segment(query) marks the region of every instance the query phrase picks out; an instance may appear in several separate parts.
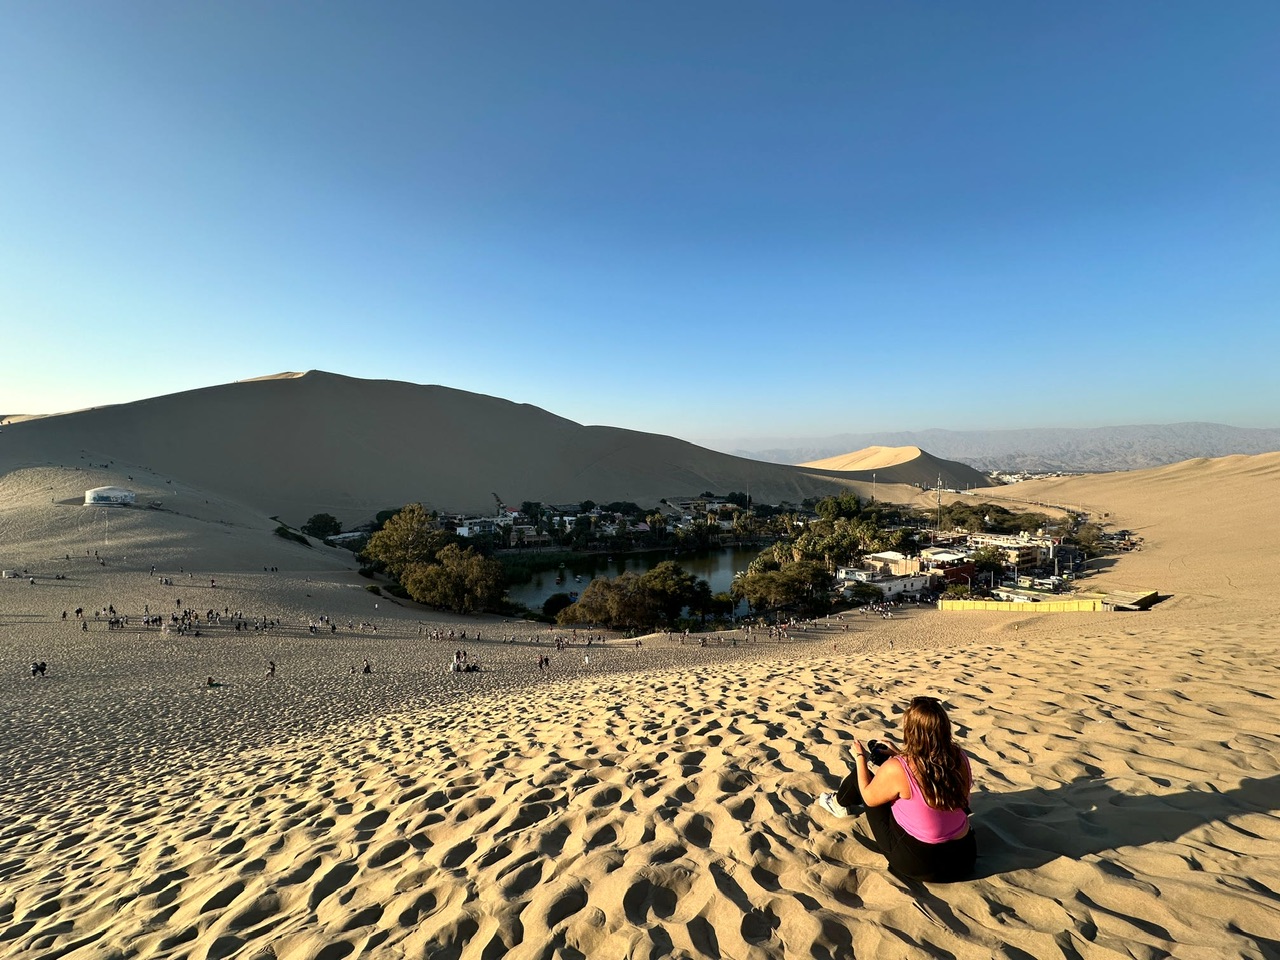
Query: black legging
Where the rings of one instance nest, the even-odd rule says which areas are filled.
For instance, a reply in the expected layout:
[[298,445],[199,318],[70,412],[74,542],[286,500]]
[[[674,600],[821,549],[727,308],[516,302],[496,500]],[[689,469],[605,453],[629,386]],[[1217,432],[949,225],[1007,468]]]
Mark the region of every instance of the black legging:
[[976,860],[977,850],[973,827],[962,837],[939,843],[926,843],[907,833],[898,823],[891,811],[892,804],[865,807],[855,769],[840,785],[836,797],[841,806],[853,810],[864,805],[867,820],[877,845],[884,854],[892,870],[909,879],[930,882],[948,882],[963,879],[971,874]]

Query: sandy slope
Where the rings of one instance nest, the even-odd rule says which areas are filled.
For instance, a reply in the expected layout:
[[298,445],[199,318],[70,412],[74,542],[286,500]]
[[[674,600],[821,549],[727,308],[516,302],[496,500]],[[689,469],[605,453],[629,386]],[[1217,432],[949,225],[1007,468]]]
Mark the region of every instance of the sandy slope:
[[873,446],[864,449],[833,457],[801,464],[802,468],[834,472],[867,484],[872,482],[905,484],[937,488],[940,480],[943,488],[964,490],[991,486],[991,481],[979,471],[962,463],[939,459],[913,446],[891,447]]
[[[110,545],[58,501],[56,471],[0,481],[3,549],[41,577],[67,564],[68,580],[0,582],[0,650],[4,650],[0,854],[0,953],[20,957],[849,957],[1272,957],[1280,953],[1278,602],[1265,579],[1278,519],[1266,502],[1280,472],[1280,454],[1028,485],[1027,497],[1081,504],[1145,536],[1144,548],[1098,573],[1096,583],[1157,588],[1171,597],[1143,615],[949,615],[912,607],[893,620],[855,616],[815,624],[785,644],[695,647],[657,636],[640,649],[615,641],[554,656],[552,675],[538,674],[532,626],[477,620],[451,625],[485,637],[465,645],[492,668],[475,676],[440,670],[460,641],[428,641],[418,631],[441,626],[425,612],[375,602],[337,557],[277,541],[229,497],[200,517],[137,511],[138,526],[115,520]],[[850,737],[894,733],[904,700],[921,691],[944,696],[976,769],[974,808],[982,855],[975,879],[946,887],[903,883],[863,844],[860,820],[834,821],[811,802],[840,778]],[[267,634],[212,628],[201,638],[63,624],[67,606],[172,607],[179,589],[185,605],[219,603],[283,623]],[[148,573],[153,555],[197,575],[163,588]],[[305,623],[324,612],[343,625],[338,635],[311,635]],[[20,669],[36,655],[51,662],[47,680],[23,679]],[[274,680],[261,676],[266,658],[280,665]],[[374,674],[349,673],[367,656]],[[345,626],[376,621],[378,634]],[[209,673],[225,685],[200,688]]]
[[0,475],[19,466],[110,464],[120,475],[200,490],[211,491],[298,526],[316,512],[330,512],[348,525],[371,519],[377,511],[417,501],[448,512],[493,511],[495,493],[514,506],[527,499],[547,503],[633,501],[649,507],[661,499],[745,490],[762,502],[797,501],[846,489],[849,479],[786,465],[764,463],[713,452],[674,438],[609,427],[581,425],[532,406],[444,387],[356,379],[318,372],[255,379],[135,402],[13,423],[0,434]]
[[921,456],[923,452],[920,448],[912,446],[889,447],[876,445],[852,452],[802,464],[822,469],[847,470],[870,470],[889,467],[913,460]]

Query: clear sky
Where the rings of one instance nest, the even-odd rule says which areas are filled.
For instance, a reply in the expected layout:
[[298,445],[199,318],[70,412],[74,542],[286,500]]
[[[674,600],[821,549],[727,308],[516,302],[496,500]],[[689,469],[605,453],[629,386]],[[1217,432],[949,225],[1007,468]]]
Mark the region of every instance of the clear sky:
[[1280,426],[1280,3],[769,2],[119,3],[7,0],[0,16],[0,413],[48,412],[131,400],[293,369],[440,384],[532,403],[569,418],[697,439],[852,432],[1219,421],[1239,426]]

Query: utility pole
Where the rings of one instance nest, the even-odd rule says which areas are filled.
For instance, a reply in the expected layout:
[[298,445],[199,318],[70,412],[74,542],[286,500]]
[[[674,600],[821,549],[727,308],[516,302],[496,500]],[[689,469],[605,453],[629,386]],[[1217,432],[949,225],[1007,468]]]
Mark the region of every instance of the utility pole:
[[935,539],[940,538],[941,526],[941,478],[939,473],[936,491],[937,512],[936,531]]

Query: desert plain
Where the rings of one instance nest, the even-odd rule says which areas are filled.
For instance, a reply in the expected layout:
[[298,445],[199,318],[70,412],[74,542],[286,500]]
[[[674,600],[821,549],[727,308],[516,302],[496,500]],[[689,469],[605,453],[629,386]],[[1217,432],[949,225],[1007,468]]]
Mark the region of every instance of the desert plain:
[[[111,465],[16,464],[0,478],[0,565],[21,575],[0,583],[0,956],[19,958],[490,958],[1241,957],[1280,957],[1280,604],[1274,582],[1280,454],[1186,462],[1157,470],[1029,482],[1019,495],[1074,507],[1143,536],[1143,550],[1098,563],[1089,587],[1160,592],[1150,611],[1067,614],[948,612],[907,604],[892,621],[853,613],[804,625],[783,641],[714,638],[706,647],[663,635],[593,642],[536,624],[495,617],[450,617],[369,593],[349,552],[281,541],[270,519],[208,491],[186,491],[159,510],[85,508],[83,489],[122,479]],[[899,714],[915,694],[943,697],[976,774],[972,813],[981,855],[974,878],[945,886],[901,881],[868,844],[861,818],[834,819],[813,803],[846,772],[853,737],[897,736]],[[140,617],[185,609],[225,614],[194,636],[138,625]],[[446,669],[459,648],[485,668],[465,675]],[[129,616],[129,626],[109,630],[100,610]]]

